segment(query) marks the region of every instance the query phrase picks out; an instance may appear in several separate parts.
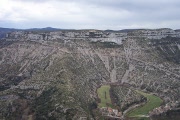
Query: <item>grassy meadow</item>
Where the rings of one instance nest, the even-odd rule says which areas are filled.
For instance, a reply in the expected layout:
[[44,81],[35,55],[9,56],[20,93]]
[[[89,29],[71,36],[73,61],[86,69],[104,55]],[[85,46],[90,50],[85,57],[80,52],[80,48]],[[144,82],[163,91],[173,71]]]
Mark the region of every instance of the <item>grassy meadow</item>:
[[144,105],[137,108],[136,108],[128,113],[128,117],[142,117],[148,115],[149,112],[155,108],[159,107],[162,103],[163,102],[162,99],[154,95],[142,92],[143,91],[135,91],[138,93],[142,95],[147,98],[147,103]]
[[113,107],[111,101],[109,90],[110,90],[110,85],[105,85],[101,86],[101,87],[97,89],[98,96],[100,100],[101,101],[98,105],[99,108],[104,107]]

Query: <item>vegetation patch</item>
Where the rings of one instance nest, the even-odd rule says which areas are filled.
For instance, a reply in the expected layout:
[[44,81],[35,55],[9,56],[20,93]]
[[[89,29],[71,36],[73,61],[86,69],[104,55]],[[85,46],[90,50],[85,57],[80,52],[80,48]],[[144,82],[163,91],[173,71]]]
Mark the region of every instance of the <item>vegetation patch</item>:
[[122,46],[114,42],[107,42],[97,41],[95,42],[91,42],[91,44],[97,47],[106,48],[118,48]]
[[132,89],[131,89],[127,86],[111,85],[110,93],[112,102],[112,104],[117,106],[119,109],[119,111],[123,111],[122,112],[126,110],[130,107],[136,104],[143,103],[141,102],[146,101],[146,98],[142,95],[138,93]]
[[110,96],[109,92],[110,88],[110,85],[104,85],[100,87],[100,89],[99,87],[97,91],[99,99],[100,99],[100,104],[99,102],[98,107],[101,107],[99,108],[104,107],[113,107]]
[[147,98],[147,103],[144,105],[140,107],[136,108],[128,113],[128,115],[127,113],[128,117],[142,117],[147,116],[149,112],[153,110],[155,108],[159,107],[162,103],[163,102],[162,99],[154,95],[142,92],[143,91],[135,91],[138,93],[142,95]]

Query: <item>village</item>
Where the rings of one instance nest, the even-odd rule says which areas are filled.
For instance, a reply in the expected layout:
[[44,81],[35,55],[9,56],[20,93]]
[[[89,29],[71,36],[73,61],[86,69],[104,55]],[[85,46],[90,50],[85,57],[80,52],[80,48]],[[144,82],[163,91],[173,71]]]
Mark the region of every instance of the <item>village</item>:
[[122,117],[122,112],[118,111],[117,109],[113,109],[110,107],[101,107],[103,108],[99,108],[101,113],[102,113],[102,116],[106,116],[114,118],[118,118],[121,119]]

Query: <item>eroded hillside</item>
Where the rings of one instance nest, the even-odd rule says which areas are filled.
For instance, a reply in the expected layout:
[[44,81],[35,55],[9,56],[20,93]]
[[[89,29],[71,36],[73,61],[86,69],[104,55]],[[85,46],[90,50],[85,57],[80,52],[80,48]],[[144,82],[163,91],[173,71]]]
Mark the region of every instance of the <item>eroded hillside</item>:
[[[104,84],[114,84],[127,85],[127,88],[122,87],[114,87],[115,94],[118,99],[123,98],[123,105],[119,102],[115,103],[124,109],[127,109],[126,103],[130,106],[133,101],[141,101],[132,90],[137,89],[152,93],[162,98],[164,102],[161,109],[168,107],[163,113],[171,109],[177,109],[180,105],[180,41],[180,33],[177,32],[170,29],[159,29],[157,30],[139,30],[131,32],[112,32],[92,30],[68,31],[44,32],[39,31],[37,32],[20,31],[8,33],[0,42],[0,118],[7,119],[39,119],[37,120],[44,119],[73,119],[75,120],[83,118],[91,119],[98,119],[101,114],[97,108],[97,102],[98,100],[96,91],[98,87]],[[117,93],[121,90],[121,94]]]

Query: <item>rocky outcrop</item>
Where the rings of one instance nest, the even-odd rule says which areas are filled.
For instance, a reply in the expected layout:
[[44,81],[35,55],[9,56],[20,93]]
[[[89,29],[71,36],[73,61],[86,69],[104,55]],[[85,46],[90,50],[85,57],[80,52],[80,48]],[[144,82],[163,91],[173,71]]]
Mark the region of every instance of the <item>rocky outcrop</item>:
[[141,37],[144,37],[150,39],[160,39],[168,37],[178,37],[179,39],[180,35],[178,31],[174,31],[174,30],[167,28],[163,28],[165,29],[160,29],[150,30],[152,29],[148,30],[149,29],[145,30],[139,30],[134,32],[134,35]]
[[127,37],[138,37],[150,39],[160,39],[168,37],[171,37],[180,38],[180,33],[179,31],[175,31],[171,29],[166,28],[164,29],[149,29],[151,30],[146,29],[142,30],[138,30],[131,32],[111,32],[103,31],[91,30],[69,31],[61,30],[63,31],[47,32],[33,32],[35,31],[30,32],[26,31],[17,31],[10,33],[7,34],[6,37],[7,40],[22,40],[20,39],[26,40],[24,39],[29,40],[33,41],[33,40],[37,41],[42,40],[57,40],[59,39],[64,40],[68,40],[81,39],[88,40],[96,42],[98,41],[105,42],[113,42],[118,44],[122,44],[122,41],[127,39]]

